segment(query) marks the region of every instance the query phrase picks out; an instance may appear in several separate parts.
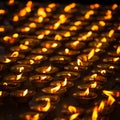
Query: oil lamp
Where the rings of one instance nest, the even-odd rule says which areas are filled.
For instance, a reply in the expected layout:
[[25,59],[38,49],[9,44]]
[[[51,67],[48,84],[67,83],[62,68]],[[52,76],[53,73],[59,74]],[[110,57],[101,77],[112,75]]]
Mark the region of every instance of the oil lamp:
[[48,66],[43,66],[36,68],[36,72],[46,74],[52,74],[58,71],[58,68],[51,65],[46,65]]
[[19,115],[20,120],[37,120],[42,119],[46,116],[42,113],[34,112],[33,111],[30,111],[22,113]]
[[56,77],[58,77],[58,79],[63,79],[67,78],[67,80],[75,80],[79,78],[80,76],[81,75],[77,72],[69,71],[63,71],[58,73],[57,72]]
[[60,95],[65,93],[66,92],[66,88],[61,86],[60,82],[59,84],[58,82],[56,86],[52,86],[46,87],[42,89],[42,92],[53,95]]
[[46,112],[54,110],[55,106],[53,105],[51,105],[51,103],[50,98],[42,98],[40,103],[31,104],[30,107],[31,110],[34,110],[40,112]]
[[29,80],[35,88],[39,88],[44,86],[46,83],[50,82],[53,78],[49,75],[42,75],[44,74],[40,75],[42,74],[38,74],[36,75],[31,76],[30,75]]
[[55,56],[50,57],[50,61],[59,65],[60,64],[65,64],[71,61],[71,58],[68,56],[57,55]]
[[10,94],[15,100],[21,103],[26,103],[30,100],[31,100],[34,95],[35,95],[35,91],[27,89],[19,89],[21,90],[12,91]]
[[77,55],[81,52],[79,51],[71,50],[67,48],[63,49],[59,51],[58,52],[59,55],[62,55],[69,56]]
[[15,65],[12,67],[11,68],[12,71],[16,73],[24,73],[31,72],[33,68],[29,65],[26,65],[18,64],[16,65]]
[[73,96],[77,99],[78,99],[78,100],[80,103],[81,104],[91,103],[89,102],[92,101],[96,99],[97,98],[97,94],[94,92],[89,91],[89,89],[88,87],[85,91],[81,90],[82,91],[78,91],[74,93],[73,92]]

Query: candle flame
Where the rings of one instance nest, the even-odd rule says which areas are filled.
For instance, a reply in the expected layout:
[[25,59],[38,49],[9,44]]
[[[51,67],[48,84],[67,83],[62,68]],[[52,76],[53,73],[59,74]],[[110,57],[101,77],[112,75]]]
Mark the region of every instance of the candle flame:
[[112,29],[111,29],[108,34],[108,38],[109,36],[111,38],[114,34],[115,31]]
[[15,0],[9,0],[8,3],[10,5],[14,4]]
[[82,23],[82,21],[77,21],[75,22],[74,23],[75,26],[80,26]]
[[89,94],[89,88],[87,88],[83,94],[84,96],[88,96]]
[[20,67],[19,71],[20,73],[24,71],[24,67],[22,67],[24,66]]
[[99,29],[98,25],[93,25],[91,28],[92,31],[97,31]]
[[93,110],[92,116],[92,120],[98,120],[98,107],[96,105]]
[[0,92],[0,96],[2,96],[3,92],[1,90]]
[[53,94],[57,92],[59,89],[60,91],[61,85],[60,83],[57,83],[57,87],[56,85],[55,87],[51,89],[51,93],[53,93]]
[[70,105],[68,108],[69,112],[72,113],[76,113],[77,111],[76,107]]
[[28,93],[28,89],[27,89],[23,92],[23,96],[26,96]]
[[4,27],[0,27],[0,32],[4,32],[5,30],[5,28]]
[[28,48],[28,46],[21,44],[19,45],[21,46],[19,46],[21,50],[27,50]]
[[102,112],[105,106],[105,101],[102,100],[100,103],[99,108],[98,106],[98,111],[101,112]]
[[120,55],[120,46],[118,46],[116,51],[117,55]]
[[25,119],[28,120],[39,120],[39,116],[40,117],[39,113],[36,114],[32,116],[30,115],[29,114],[25,116]]
[[117,4],[113,4],[112,6],[112,10],[114,10],[119,6]]
[[12,53],[11,56],[12,57],[18,57],[19,56],[19,52],[17,51],[16,51]]
[[82,66],[83,64],[83,63],[78,57],[77,62],[78,67],[79,66]]
[[90,88],[96,88],[97,84],[97,82],[93,82],[95,83],[90,84]]
[[47,17],[47,14],[44,8],[38,8],[37,13],[38,16],[42,16],[43,18]]
[[67,54],[69,54],[69,50],[70,51],[67,47],[65,50],[66,55]]
[[30,63],[31,65],[35,63],[34,60],[30,59]]
[[35,61],[40,60],[44,57],[41,55],[37,55],[39,56],[35,56],[34,59]]
[[72,3],[70,4],[66,6],[65,5],[64,11],[67,12],[72,11],[70,10],[76,6],[76,3]]
[[20,80],[22,76],[22,74],[20,74],[16,76],[16,80]]
[[95,49],[93,49],[89,52],[88,56],[88,60],[89,60],[93,57],[95,53]]
[[44,38],[44,34],[41,34],[36,37],[39,39],[43,39]]
[[107,24],[103,21],[99,21],[99,25],[103,27]]
[[56,34],[54,38],[56,40],[62,40],[62,36],[58,34]]
[[67,84],[67,78],[65,76],[65,80],[61,83],[61,86],[66,86]]
[[0,15],[5,14],[7,12],[3,9],[0,9]]
[[5,58],[4,64],[5,63],[10,63],[12,61],[8,58]]
[[80,113],[75,113],[71,115],[69,119],[70,120],[74,120],[78,117]]

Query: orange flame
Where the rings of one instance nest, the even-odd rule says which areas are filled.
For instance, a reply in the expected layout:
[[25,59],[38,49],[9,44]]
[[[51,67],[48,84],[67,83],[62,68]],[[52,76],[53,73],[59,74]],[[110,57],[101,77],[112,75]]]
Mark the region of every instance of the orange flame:
[[87,88],[83,94],[84,96],[88,96],[89,94],[89,88]]
[[89,60],[94,56],[95,50],[93,49],[89,52],[88,56],[88,60]]
[[103,27],[107,24],[103,21],[99,21],[99,25]]
[[120,46],[118,46],[116,51],[117,55],[120,55]]
[[96,31],[99,29],[98,25],[93,25],[91,28],[91,30]]
[[13,18],[14,23],[15,22],[19,21],[19,16],[18,15],[14,15]]
[[111,29],[108,34],[108,38],[109,36],[111,38],[114,34],[115,31],[112,29]]
[[76,6],[76,3],[72,3],[68,5],[64,8],[65,13],[66,12],[70,12],[69,11]]
[[40,60],[44,57],[42,55],[38,55],[35,57],[34,58],[35,61]]
[[44,8],[38,8],[38,11],[37,12],[38,16],[42,16],[43,18],[47,17],[47,14]]
[[36,28],[37,27],[36,23],[33,22],[29,24],[29,27],[32,28]]
[[20,73],[24,71],[24,67],[20,67],[19,71]]
[[16,76],[16,80],[20,80],[22,76],[22,74],[20,74]]
[[8,3],[10,5],[14,4],[15,0],[9,0]]
[[78,26],[82,24],[82,22],[81,21],[77,21],[73,23],[75,24],[73,25]]
[[93,82],[95,83],[90,84],[90,88],[96,88],[97,84],[97,82]]
[[4,27],[0,27],[0,32],[4,32],[5,30],[5,28]]
[[102,100],[100,103],[98,110],[100,112],[102,112],[105,106],[105,101]]
[[62,24],[66,22],[67,18],[64,14],[61,14],[59,17],[59,21],[57,22],[60,22]]
[[55,93],[61,88],[61,84],[59,82],[56,87],[55,85],[55,87],[51,89],[51,93]]
[[71,113],[76,113],[77,111],[76,107],[70,105],[68,108],[68,109],[70,112]]
[[12,61],[8,58],[7,59],[6,57],[4,62],[6,63],[10,63]]
[[7,12],[3,9],[0,9],[0,15],[5,14]]
[[65,76],[65,80],[61,83],[62,86],[66,86],[67,84],[67,78]]
[[51,46],[53,48],[55,48],[59,45],[57,43],[53,43]]
[[78,57],[77,62],[78,67],[79,66],[82,66],[83,64],[83,63]]
[[98,120],[98,107],[96,105],[93,110],[92,116],[92,120]]
[[28,49],[28,46],[21,44],[19,45],[21,46],[19,46],[21,50],[25,50]]
[[71,115],[69,119],[70,120],[75,120],[79,115],[79,113],[75,113]]
[[54,38],[56,40],[62,40],[62,36],[58,34],[56,34]]
[[28,89],[27,89],[23,92],[23,96],[26,96],[28,93]]
[[11,56],[12,57],[18,57],[19,56],[19,52],[17,51],[16,51],[12,53]]
[[112,10],[114,10],[119,6],[117,4],[113,4],[112,6]]
[[39,114],[38,112],[37,114],[30,116],[32,115],[27,114],[25,117],[26,120],[39,120],[40,115]]
[[0,92],[0,96],[2,96],[3,92],[1,90]]

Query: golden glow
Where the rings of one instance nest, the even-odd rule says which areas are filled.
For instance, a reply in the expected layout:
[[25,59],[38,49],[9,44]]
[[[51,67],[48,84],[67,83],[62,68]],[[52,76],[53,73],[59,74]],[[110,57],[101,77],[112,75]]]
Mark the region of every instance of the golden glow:
[[79,44],[79,40],[78,42],[77,40],[72,43],[73,46],[77,46]]
[[83,63],[78,57],[77,62],[78,67],[79,66],[82,66],[83,64]]
[[67,84],[67,78],[65,76],[65,80],[61,83],[61,86],[66,86]]
[[37,56],[33,58],[33,59],[37,61],[38,60],[40,60],[44,57],[41,55],[37,55]]
[[98,107],[96,105],[93,110],[92,116],[92,120],[98,120]]
[[120,58],[119,57],[117,57],[112,59],[114,60],[112,61],[117,62]]
[[101,42],[107,42],[107,38],[103,37],[101,40]]
[[76,113],[77,111],[76,107],[70,105],[68,108],[69,112],[72,113]]
[[59,28],[60,24],[59,22],[56,22],[54,25],[53,29],[55,30]]
[[68,5],[64,8],[65,13],[66,12],[70,12],[69,11],[76,6],[76,3],[72,3]]
[[40,34],[42,35],[38,35],[37,38],[39,39],[43,39],[44,38],[44,34]]
[[47,17],[47,14],[44,8],[38,8],[37,14],[38,16],[42,16],[43,18]]
[[67,19],[67,17],[63,14],[62,13],[59,17],[59,21],[57,21],[61,24],[65,23]]
[[96,9],[100,7],[100,5],[96,3],[97,4],[94,4],[90,5],[91,10],[92,9]]
[[37,27],[36,23],[33,22],[29,24],[29,27],[32,28],[36,28]]
[[34,22],[41,23],[43,22],[43,17],[41,16],[40,16],[34,20],[36,21]]
[[31,116],[30,114],[29,116],[29,114],[25,116],[25,120],[39,120],[40,116],[38,112],[37,114]]
[[56,4],[55,3],[51,3],[47,6],[50,8],[52,8],[56,7]]
[[61,85],[62,84],[58,83],[56,84],[58,85],[53,88],[50,89],[52,90],[50,90],[52,94],[56,93],[59,89],[60,91]]
[[93,82],[95,83],[90,84],[90,88],[96,88],[97,86],[97,82]]
[[46,48],[42,48],[42,52],[47,52],[49,50]]
[[92,76],[91,74],[91,78],[95,79],[97,76],[97,74],[93,74]]
[[22,17],[26,16],[27,12],[25,8],[24,8],[20,10],[19,15],[21,17]]
[[28,48],[28,46],[21,44],[19,45],[21,46],[19,46],[21,50],[27,50]]
[[29,45],[29,41],[26,40],[25,43],[25,45]]
[[30,27],[25,27],[21,29],[21,32],[29,32],[30,31]]
[[65,50],[65,54],[69,54],[69,50],[70,51],[67,47]]
[[73,25],[77,26],[82,25],[82,22],[81,21],[77,21],[73,23],[75,24]]
[[30,58],[30,63],[31,65],[35,63],[33,59],[32,61]]
[[114,35],[114,31],[115,30],[111,29],[108,34],[108,38],[109,36],[110,38]]
[[64,37],[70,37],[71,35],[71,33],[69,32],[65,32],[64,35]]
[[118,46],[116,51],[117,55],[120,55],[120,46]]
[[43,72],[43,73],[50,72],[52,70],[52,66],[51,65],[47,67]]
[[5,30],[5,28],[4,27],[0,27],[0,32],[4,32]]
[[19,52],[17,51],[16,51],[12,53],[11,56],[12,57],[18,57],[19,56]]
[[95,54],[95,50],[93,49],[89,52],[88,56],[88,60],[90,60],[94,55]]
[[12,38],[18,38],[19,36],[19,34],[18,33],[14,33],[12,36],[14,37]]
[[117,4],[113,4],[112,6],[112,10],[114,10],[119,6]]
[[120,24],[117,29],[118,30],[120,31]]
[[115,100],[110,94],[108,97],[107,103],[108,105],[112,105],[115,101]]
[[26,7],[30,7],[31,8],[33,4],[34,3],[30,0],[26,3]]
[[0,9],[0,15],[2,15],[6,13],[7,12],[3,9]]
[[51,46],[53,48],[55,48],[59,45],[57,43],[53,43]]
[[0,96],[2,96],[3,92],[1,90],[0,92]]
[[71,31],[74,31],[75,30],[76,32],[77,28],[76,26],[72,26],[68,29]]
[[103,93],[108,96],[111,95],[113,95],[113,92],[112,91],[104,90],[103,89]]
[[4,64],[5,63],[10,63],[12,61],[8,58],[5,58]]
[[84,15],[85,19],[89,19],[92,14],[93,16],[94,12],[93,10],[89,10],[85,15],[85,17]]
[[79,115],[79,113],[75,113],[71,115],[69,119],[70,120],[75,120]]
[[92,31],[95,31],[99,30],[99,29],[98,25],[93,25],[91,28]]
[[103,21],[99,21],[99,25],[103,27],[107,24]]
[[10,5],[14,4],[15,0],[9,0],[8,3]]
[[105,106],[105,101],[102,100],[100,103],[99,108],[98,106],[98,111],[101,112],[102,112]]
[[102,46],[102,43],[100,42],[95,46],[98,48]]
[[24,71],[24,67],[20,67],[19,72],[23,72]]
[[89,94],[89,88],[87,88],[83,94],[84,96],[88,96]]
[[22,76],[22,74],[20,74],[16,76],[16,80],[20,80]]
[[18,15],[14,15],[13,18],[14,23],[15,22],[19,21],[19,16]]
[[112,18],[112,11],[111,10],[107,10],[106,15],[104,17],[105,20],[108,20]]
[[106,70],[101,70],[100,73],[102,74],[106,74]]
[[56,34],[54,38],[56,40],[62,40],[62,36],[58,34]]
[[23,92],[23,96],[26,96],[28,93],[28,89],[27,89]]

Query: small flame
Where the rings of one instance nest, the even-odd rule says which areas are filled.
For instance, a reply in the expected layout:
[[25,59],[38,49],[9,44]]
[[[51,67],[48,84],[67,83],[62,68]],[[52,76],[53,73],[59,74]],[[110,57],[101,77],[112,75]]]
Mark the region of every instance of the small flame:
[[38,11],[37,12],[38,16],[42,16],[43,18],[47,17],[47,14],[44,8],[38,8]]
[[93,110],[92,116],[92,120],[98,120],[98,107],[96,105]]
[[42,52],[47,52],[49,50],[46,48],[42,48]]
[[52,66],[51,65],[47,67],[44,72],[47,73],[45,72],[50,72],[52,70]]
[[118,46],[116,51],[117,55],[120,55],[120,46]]
[[59,21],[57,22],[60,22],[62,24],[66,22],[67,18],[64,14],[61,14],[59,17]]
[[72,3],[68,5],[64,8],[65,13],[66,12],[70,12],[69,11],[76,6],[76,3]]
[[30,27],[25,27],[21,29],[21,32],[29,32],[30,31]]
[[96,79],[97,75],[98,74],[95,74],[91,75],[92,80],[93,79]]
[[29,45],[29,41],[27,39],[25,42],[25,45]]
[[111,95],[113,95],[113,92],[112,91],[104,90],[103,89],[103,93],[108,96]]
[[109,105],[112,105],[115,101],[114,96],[113,98],[110,94],[107,101],[108,106]]
[[35,61],[40,60],[44,57],[41,55],[39,55],[35,57],[34,58]]
[[93,82],[95,83],[90,84],[90,88],[96,88],[97,84],[97,82]]
[[89,94],[89,88],[87,88],[83,94],[84,96],[88,96]]
[[19,36],[19,34],[18,33],[14,33],[12,36],[14,37],[12,38],[18,38]]
[[117,4],[113,4],[112,6],[112,10],[114,10],[119,6]]
[[70,51],[67,47],[65,50],[66,55],[67,54],[69,54],[69,50]]
[[99,108],[98,106],[98,111],[101,112],[102,112],[105,106],[105,101],[102,100],[100,103]]
[[82,22],[81,21],[77,21],[73,23],[75,24],[73,25],[78,26],[82,24]]
[[24,67],[20,67],[19,71],[20,73],[24,71]]
[[61,88],[61,84],[59,83],[58,82],[56,87],[55,85],[55,87],[51,89],[51,93],[55,93]]
[[20,74],[16,76],[16,80],[20,80],[22,76],[22,74]]
[[107,38],[103,37],[101,40],[101,42],[107,42]]
[[30,58],[30,63],[31,65],[35,63],[33,59],[32,61]]
[[79,43],[79,41],[75,41],[71,44],[73,44],[73,46],[77,46]]
[[39,113],[36,114],[32,116],[30,115],[29,114],[25,116],[25,119],[28,120],[39,120],[39,116],[40,117]]
[[7,59],[6,57],[4,62],[6,63],[10,63],[12,61],[8,58]]
[[100,73],[102,74],[106,74],[106,70],[101,70]]
[[92,14],[93,16],[94,12],[93,10],[89,10],[85,15],[85,17],[84,15],[85,19],[89,19]]
[[71,35],[71,33],[69,32],[65,32],[64,35],[64,37],[70,37]]
[[32,28],[36,28],[37,27],[36,23],[33,22],[29,24],[29,27]]
[[3,9],[0,9],[0,15],[5,14],[7,12]]
[[41,34],[36,37],[39,39],[43,39],[44,38],[44,34]]
[[103,27],[107,24],[103,21],[99,21],[99,25]]
[[14,23],[15,22],[19,21],[19,16],[18,15],[14,15],[13,18]]
[[96,31],[99,29],[98,25],[93,25],[91,28],[91,30]]
[[120,58],[119,57],[117,57],[112,59],[114,60],[112,61],[117,62]]
[[61,83],[62,86],[66,86],[67,84],[67,78],[65,76],[65,80]]
[[79,66],[82,66],[83,64],[83,63],[78,57],[77,62],[78,67]]
[[5,30],[5,28],[4,27],[0,27],[0,32],[4,32]]
[[70,105],[68,108],[68,109],[70,112],[71,113],[76,113],[77,111],[76,107]]
[[59,45],[57,43],[53,43],[51,46],[53,48],[55,48]]
[[111,29],[108,34],[108,38],[109,36],[111,38],[114,34],[115,31],[112,29]]
[[8,3],[10,5],[14,4],[15,0],[9,0]]
[[68,29],[71,31],[76,31],[77,29],[77,27],[76,26],[72,26]]
[[102,43],[100,42],[95,46],[98,48],[102,46]]
[[21,44],[19,45],[21,46],[19,46],[21,50],[27,50],[28,48],[28,46]]
[[19,56],[19,52],[17,51],[16,51],[12,53],[11,56],[12,57],[18,57]]
[[28,89],[27,89],[23,92],[23,96],[26,96],[28,93]]
[[62,40],[62,36],[58,34],[56,34],[54,38],[56,40]]
[[93,49],[89,52],[88,56],[88,60],[89,60],[94,56],[95,50]]
[[55,30],[59,28],[60,24],[61,23],[57,22],[54,24],[54,28],[53,26],[54,30]]
[[79,113],[75,113],[71,115],[69,119],[70,120],[75,120],[79,115]]
[[0,92],[0,96],[2,96],[3,92],[1,90]]

